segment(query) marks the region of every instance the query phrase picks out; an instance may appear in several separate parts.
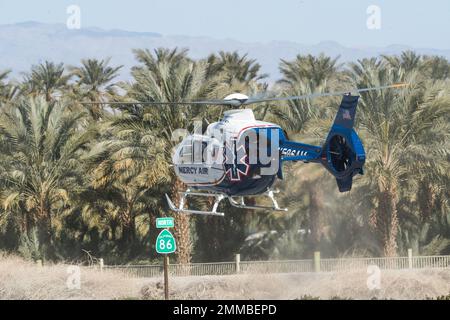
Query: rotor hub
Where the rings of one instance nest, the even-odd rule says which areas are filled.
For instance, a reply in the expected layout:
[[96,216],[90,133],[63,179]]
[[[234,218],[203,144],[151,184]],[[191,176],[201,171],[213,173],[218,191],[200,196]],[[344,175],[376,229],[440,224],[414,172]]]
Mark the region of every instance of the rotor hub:
[[334,170],[339,173],[347,171],[351,166],[355,158],[355,155],[349,143],[345,137],[337,134],[332,137],[329,142],[328,151],[331,160],[331,164]]
[[233,101],[233,100],[237,101],[241,104],[247,101],[249,98],[248,96],[240,93],[234,93],[225,97],[224,100],[229,101]]

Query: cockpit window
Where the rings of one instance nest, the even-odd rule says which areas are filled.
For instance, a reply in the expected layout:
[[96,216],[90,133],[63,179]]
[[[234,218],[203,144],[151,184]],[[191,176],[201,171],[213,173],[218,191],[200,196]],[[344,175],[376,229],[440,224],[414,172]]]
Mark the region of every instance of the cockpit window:
[[193,158],[192,145],[190,144],[185,144],[187,145],[183,145],[180,150],[180,157],[181,163],[185,164],[186,163],[192,163]]

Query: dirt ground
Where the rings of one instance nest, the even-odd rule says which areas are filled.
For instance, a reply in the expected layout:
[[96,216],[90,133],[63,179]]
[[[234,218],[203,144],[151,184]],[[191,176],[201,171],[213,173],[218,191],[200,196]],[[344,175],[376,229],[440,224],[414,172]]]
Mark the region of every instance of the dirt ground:
[[[301,299],[310,298],[331,299],[335,297],[357,299],[426,299],[450,294],[450,269],[443,270],[423,270],[381,271],[380,289],[369,290],[367,284],[369,275],[365,272],[337,273],[308,273],[286,274],[177,277],[170,278],[170,298],[175,299]],[[163,287],[161,278],[130,279],[125,277],[122,273],[104,272],[88,268],[81,268],[78,287],[70,280],[74,270],[67,265],[58,265],[38,267],[33,263],[26,262],[18,258],[0,256],[0,299],[163,299]]]

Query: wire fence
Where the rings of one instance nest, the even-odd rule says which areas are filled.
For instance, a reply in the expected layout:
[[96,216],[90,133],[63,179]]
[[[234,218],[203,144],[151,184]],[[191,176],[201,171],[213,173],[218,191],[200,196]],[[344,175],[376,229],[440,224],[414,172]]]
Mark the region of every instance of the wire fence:
[[253,273],[257,274],[274,273],[293,273],[310,272],[314,271],[314,265],[313,260],[282,260],[278,261],[246,261],[240,262],[240,273],[245,273],[249,274]]
[[[321,259],[317,256],[315,259],[297,260],[259,261],[241,261],[237,259],[233,262],[203,263],[195,263],[183,265],[179,264],[169,264],[169,276],[196,276],[219,275],[244,274],[294,273],[317,272],[342,272],[363,270],[367,270],[368,266],[375,265],[384,270],[431,269],[443,269],[450,268],[450,256],[411,256],[407,257],[358,258]],[[104,265],[101,269],[120,272],[130,277],[144,278],[151,277],[161,277],[163,274],[163,265]]]

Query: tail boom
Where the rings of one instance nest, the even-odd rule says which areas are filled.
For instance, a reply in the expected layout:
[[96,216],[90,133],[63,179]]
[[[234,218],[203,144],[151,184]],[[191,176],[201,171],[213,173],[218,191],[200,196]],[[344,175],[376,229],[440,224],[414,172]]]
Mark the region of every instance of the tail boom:
[[316,161],[320,155],[322,148],[318,146],[314,146],[298,142],[285,140],[281,142],[279,149],[281,156],[281,161]]
[[[335,177],[340,192],[351,191],[353,177],[357,174],[363,174],[363,167],[365,160],[365,152],[362,142],[354,129],[353,129],[357,105],[359,96],[344,95],[340,106],[332,126],[329,132],[323,147],[310,145],[298,142],[287,140],[284,134],[280,140],[280,145],[279,149],[281,157],[281,162],[288,161],[294,161],[315,162],[320,163]],[[282,177],[280,165],[279,177]]]

